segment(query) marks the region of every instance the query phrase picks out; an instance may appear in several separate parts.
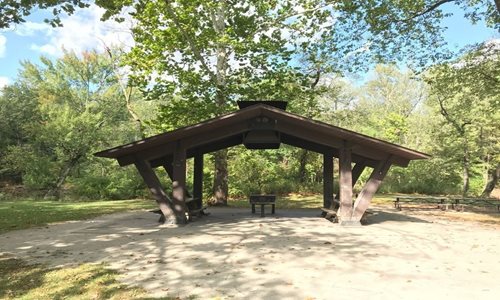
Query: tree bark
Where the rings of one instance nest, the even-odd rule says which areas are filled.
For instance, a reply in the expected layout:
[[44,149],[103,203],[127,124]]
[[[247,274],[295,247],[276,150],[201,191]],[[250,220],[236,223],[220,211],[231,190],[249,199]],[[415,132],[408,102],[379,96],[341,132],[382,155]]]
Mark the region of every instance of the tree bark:
[[500,164],[497,164],[497,165],[488,169],[487,174],[487,181],[483,191],[481,195],[481,197],[489,197],[496,186],[498,182],[498,178],[500,177]]
[[[215,153],[215,170],[213,188],[213,192],[212,205],[227,205],[228,191],[228,179],[227,156],[228,149],[224,149]],[[224,43],[220,42],[217,47],[216,68],[216,97],[217,113],[218,115],[222,114],[227,103],[226,86],[226,80],[228,64],[227,62],[228,52],[227,46]],[[226,5],[225,1],[220,1],[212,14],[212,19],[213,27],[218,36],[223,36],[225,33],[225,29]]]
[[468,194],[470,186],[470,161],[468,148],[467,141],[467,140],[464,136],[464,145],[463,152],[464,150],[463,159],[463,184],[462,195],[465,196]]
[[308,150],[302,149],[301,150],[299,158],[299,168],[298,172],[299,182],[301,183],[305,183],[307,179],[307,174],[306,167],[308,154]]
[[227,205],[228,191],[228,180],[227,159],[227,155],[228,149],[217,151],[214,156],[215,158],[215,170],[213,188],[213,197],[211,203],[212,205],[223,206]]

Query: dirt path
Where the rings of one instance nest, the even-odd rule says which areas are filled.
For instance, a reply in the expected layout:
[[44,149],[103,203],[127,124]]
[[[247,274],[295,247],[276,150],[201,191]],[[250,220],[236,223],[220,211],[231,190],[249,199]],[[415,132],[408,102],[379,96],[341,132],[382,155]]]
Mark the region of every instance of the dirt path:
[[359,228],[344,228],[317,217],[319,210],[277,210],[277,216],[263,218],[251,215],[248,209],[218,209],[211,209],[211,215],[183,227],[157,226],[157,215],[147,212],[113,214],[91,220],[52,225],[45,228],[16,231],[0,235],[0,254],[12,255],[32,261],[58,265],[91,262],[105,262],[122,273],[124,283],[145,287],[154,296],[182,296],[196,295],[201,299],[216,297],[224,299],[469,299],[497,299],[500,292],[500,232],[498,226],[483,226],[469,222],[457,222],[424,215],[419,216],[398,212],[391,209],[375,210],[376,214],[370,217],[370,224]]

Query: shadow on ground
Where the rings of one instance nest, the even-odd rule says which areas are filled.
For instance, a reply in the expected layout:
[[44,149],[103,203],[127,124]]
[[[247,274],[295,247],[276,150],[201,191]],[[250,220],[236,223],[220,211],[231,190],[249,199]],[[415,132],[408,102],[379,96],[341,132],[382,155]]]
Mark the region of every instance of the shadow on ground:
[[399,212],[379,209],[376,209],[369,212],[372,212],[368,216],[364,224],[365,225],[369,225],[378,224],[386,222],[401,222],[424,223],[428,223],[430,222],[419,217],[406,215]]
[[[375,299],[399,298],[404,295],[386,285],[405,285],[409,280],[432,286],[432,277],[442,285],[448,267],[440,264],[447,263],[457,245],[461,245],[466,233],[461,229],[460,244],[455,244],[453,229],[435,230],[436,225],[419,218],[376,208],[368,220],[369,226],[345,228],[319,217],[318,209],[299,209],[277,210],[275,215],[268,214],[263,218],[251,214],[249,209],[213,208],[210,216],[201,218],[187,225],[179,227],[157,224],[157,215],[147,212],[117,214],[86,221],[68,223],[0,235],[0,251],[36,262],[44,262],[54,266],[104,262],[121,274],[123,282],[145,288],[154,296],[243,299],[329,299],[332,294],[339,299],[366,298]],[[482,278],[482,273],[469,266],[470,274]],[[415,271],[416,263],[421,270],[428,266],[428,272]],[[349,288],[354,282],[369,282]],[[436,264],[436,253],[443,256]],[[487,241],[480,247],[490,247]],[[438,289],[436,295],[441,296]]]

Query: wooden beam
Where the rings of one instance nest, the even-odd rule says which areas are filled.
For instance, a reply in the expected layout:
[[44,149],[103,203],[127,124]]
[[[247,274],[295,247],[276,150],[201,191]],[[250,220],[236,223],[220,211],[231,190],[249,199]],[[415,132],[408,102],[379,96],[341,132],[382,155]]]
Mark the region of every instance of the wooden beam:
[[355,202],[354,207],[353,214],[350,220],[359,222],[364,213],[368,207],[374,195],[378,189],[381,183],[385,177],[392,163],[390,158],[386,159],[388,160],[380,161],[377,167],[373,169],[373,170],[369,179],[364,186],[362,190],[359,194]]
[[185,218],[183,220],[185,224],[187,221],[186,214],[187,210],[188,212],[185,200],[186,200],[186,150],[179,142],[175,149],[173,157],[172,169],[172,173],[173,199],[173,207],[177,214],[181,215]]
[[352,186],[354,187],[356,183],[360,177],[366,167],[366,164],[363,162],[360,162],[356,163],[352,170]]
[[333,193],[334,184],[333,179],[334,166],[333,161],[333,155],[331,152],[323,153],[323,208],[329,208],[332,206],[334,198]]
[[346,141],[344,141],[344,145],[339,149],[339,172],[340,178],[339,182],[340,194],[340,206],[338,215],[341,222],[350,220],[352,213],[352,172],[351,165],[352,161],[351,156],[351,149]]
[[[169,178],[173,183],[173,166],[172,159],[165,161],[163,165],[162,165],[166,172]],[[185,189],[185,194],[188,199],[189,197],[190,199],[191,195],[187,189]],[[152,162],[149,163],[152,165]]]
[[149,163],[143,160],[136,160],[135,165],[147,186],[154,197],[160,208],[165,218],[166,223],[174,224],[182,222],[182,218],[176,212],[173,208],[173,204],[166,194],[162,187],[160,182],[154,171],[149,164]]
[[174,159],[169,160],[165,161],[162,165],[166,172],[168,176],[172,181],[173,179],[173,167],[172,160]]
[[193,197],[195,200],[197,205],[197,209],[202,207],[203,187],[203,154],[199,154],[195,156],[194,157],[194,161],[193,182]]
[[[332,148],[305,140],[301,138],[295,137],[288,134],[281,134],[282,143],[292,146],[300,148],[319,153],[325,153],[333,150],[333,156],[338,158],[339,154],[338,149]],[[359,155],[352,154],[352,162],[363,162],[365,165],[375,167],[378,161],[368,159],[368,158],[357,156]]]
[[233,125],[232,126],[220,128],[216,130],[188,137],[183,140],[183,144],[189,149],[195,148],[203,145],[216,144],[223,140],[242,134],[250,129],[248,122],[241,122]]
[[342,145],[342,141],[337,139],[332,139],[331,136],[325,137],[324,135],[314,132],[298,124],[289,123],[285,122],[277,122],[275,129],[281,133],[287,134],[295,137],[321,145],[326,146],[329,148],[338,148]]

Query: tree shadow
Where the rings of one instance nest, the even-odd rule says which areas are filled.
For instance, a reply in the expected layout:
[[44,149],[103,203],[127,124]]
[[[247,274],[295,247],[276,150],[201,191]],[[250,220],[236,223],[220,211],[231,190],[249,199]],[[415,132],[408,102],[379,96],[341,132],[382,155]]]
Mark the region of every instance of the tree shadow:
[[421,223],[430,223],[430,222],[421,218],[400,213],[401,212],[392,212],[385,210],[376,209],[371,211],[363,225],[368,225],[380,224],[386,222],[400,222]]
[[[314,286],[328,284],[320,278],[324,272],[356,272],[359,261],[376,260],[379,252],[388,249],[388,245],[380,242],[364,231],[372,226],[361,228],[345,228],[321,218],[319,209],[277,209],[275,216],[268,213],[262,218],[259,213],[252,214],[250,209],[212,208],[209,216],[202,217],[184,226],[157,225],[157,214],[149,212],[121,214],[85,221],[55,225],[35,231],[24,231],[0,236],[0,244],[9,245],[1,248],[22,257],[27,257],[51,264],[64,265],[105,262],[123,275],[123,282],[130,285],[144,287],[154,296],[187,297],[198,295],[202,298],[213,297],[274,299],[311,297],[307,293],[315,290]],[[382,211],[378,211],[369,218],[369,225],[389,221],[412,222],[426,222],[420,219]],[[82,281],[71,290],[61,292],[61,298],[86,286]],[[397,253],[393,256],[407,257],[408,253]],[[295,274],[304,275],[298,282]]]

